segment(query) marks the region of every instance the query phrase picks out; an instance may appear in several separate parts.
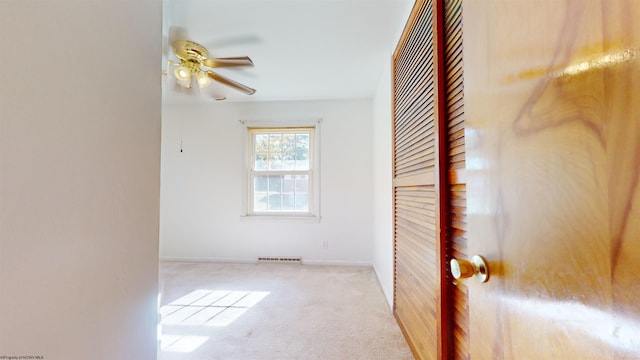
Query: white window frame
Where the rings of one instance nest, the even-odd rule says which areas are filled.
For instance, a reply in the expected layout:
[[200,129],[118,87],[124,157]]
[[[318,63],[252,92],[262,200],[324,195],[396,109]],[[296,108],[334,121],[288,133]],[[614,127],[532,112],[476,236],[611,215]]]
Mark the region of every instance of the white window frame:
[[[316,222],[320,222],[320,120],[297,120],[293,121],[241,121],[243,128],[243,169],[241,219],[246,220],[266,220],[279,219],[298,220]],[[262,130],[300,129],[301,128],[311,128],[310,146],[309,192],[309,212],[253,212],[253,176],[255,171],[254,148],[254,138],[253,134]]]

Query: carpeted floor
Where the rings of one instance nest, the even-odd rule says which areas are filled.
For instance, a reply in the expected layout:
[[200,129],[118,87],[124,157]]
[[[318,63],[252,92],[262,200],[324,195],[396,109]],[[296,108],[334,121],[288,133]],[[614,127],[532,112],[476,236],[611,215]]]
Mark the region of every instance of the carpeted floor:
[[393,360],[414,359],[388,306],[372,269],[363,267],[327,267],[298,265],[189,263],[163,262],[160,267],[162,326],[161,344],[157,359],[166,360],[180,359],[261,360],[332,360]]

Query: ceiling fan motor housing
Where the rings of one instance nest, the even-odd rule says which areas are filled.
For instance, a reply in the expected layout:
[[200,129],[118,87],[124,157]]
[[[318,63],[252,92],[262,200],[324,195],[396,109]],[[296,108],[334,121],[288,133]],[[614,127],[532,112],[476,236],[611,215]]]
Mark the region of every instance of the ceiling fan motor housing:
[[207,49],[203,46],[199,44],[192,41],[184,40],[179,40],[174,43],[175,54],[179,59],[187,61],[196,62],[200,65],[204,59],[208,58],[209,55]]

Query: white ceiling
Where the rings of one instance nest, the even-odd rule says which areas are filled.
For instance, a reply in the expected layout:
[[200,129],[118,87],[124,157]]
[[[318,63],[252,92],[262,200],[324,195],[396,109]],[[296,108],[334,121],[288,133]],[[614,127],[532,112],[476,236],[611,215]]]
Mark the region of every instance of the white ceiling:
[[[367,98],[373,96],[385,63],[389,58],[413,4],[411,0],[164,0],[164,17],[163,32],[166,40],[170,29],[182,29],[190,39],[207,47],[212,57],[250,56],[256,67],[245,69],[215,69],[220,74],[257,89],[256,94],[249,96],[220,84],[214,83],[197,96],[181,94],[174,86],[176,80],[170,75],[164,80],[163,97],[166,102],[214,101],[213,95],[223,95],[230,101],[256,101]],[[170,53],[169,58],[176,59]]]

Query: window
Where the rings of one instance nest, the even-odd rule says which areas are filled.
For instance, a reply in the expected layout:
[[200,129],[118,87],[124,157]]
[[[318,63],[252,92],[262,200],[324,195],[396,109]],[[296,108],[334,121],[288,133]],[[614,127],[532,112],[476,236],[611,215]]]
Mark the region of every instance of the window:
[[248,137],[247,186],[247,197],[246,215],[306,216],[318,216],[317,195],[316,126],[296,127],[255,127],[247,126]]

